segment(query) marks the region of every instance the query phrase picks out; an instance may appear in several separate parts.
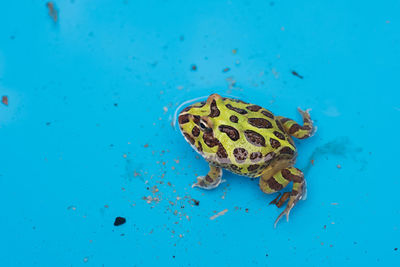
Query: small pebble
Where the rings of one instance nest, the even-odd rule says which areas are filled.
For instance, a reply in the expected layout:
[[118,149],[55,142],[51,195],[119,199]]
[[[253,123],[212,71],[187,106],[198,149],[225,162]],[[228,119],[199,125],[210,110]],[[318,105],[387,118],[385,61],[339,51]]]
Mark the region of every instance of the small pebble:
[[123,217],[116,217],[114,224],[114,226],[119,226],[125,223],[126,221],[127,220]]

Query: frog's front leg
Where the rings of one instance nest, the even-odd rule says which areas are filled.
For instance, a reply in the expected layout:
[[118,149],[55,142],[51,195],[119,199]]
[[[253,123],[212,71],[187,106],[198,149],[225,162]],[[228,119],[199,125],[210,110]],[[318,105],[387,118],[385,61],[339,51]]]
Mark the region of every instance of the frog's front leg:
[[221,179],[222,175],[222,169],[219,167],[214,166],[210,164],[210,166],[209,164],[210,170],[206,176],[201,176],[197,177],[197,183],[193,184],[192,187],[199,187],[205,189],[211,189],[216,188],[221,182],[225,182]]
[[278,196],[279,200],[275,199],[272,203],[277,205],[279,207],[285,203],[287,199],[289,199],[288,203],[285,208],[283,212],[278,216],[274,224],[275,228],[280,219],[285,215],[289,221],[289,214],[291,210],[295,205],[298,201],[304,197],[306,192],[306,186],[303,173],[298,169],[294,167],[289,167],[282,170],[272,176],[261,176],[259,184],[262,191],[268,194],[274,193],[279,191],[286,187],[290,182],[294,182],[293,183],[292,191],[283,193],[282,196]]
[[313,135],[315,131],[315,129],[313,126],[313,122],[310,117],[309,110],[304,111],[299,108],[298,109],[303,118],[303,126],[299,125],[298,123],[291,119],[279,116],[277,116],[280,122],[282,123],[283,127],[288,134],[295,137],[299,139],[304,139],[309,137]]

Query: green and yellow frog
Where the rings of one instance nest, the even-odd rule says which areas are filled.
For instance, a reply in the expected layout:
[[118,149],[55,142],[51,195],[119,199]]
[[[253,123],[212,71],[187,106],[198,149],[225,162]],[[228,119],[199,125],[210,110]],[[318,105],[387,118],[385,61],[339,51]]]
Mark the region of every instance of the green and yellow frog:
[[300,199],[305,198],[306,190],[306,185],[303,173],[293,166],[296,160],[297,152],[292,137],[303,139],[310,137],[313,132],[313,124],[308,111],[299,110],[303,118],[303,126],[290,119],[275,115],[267,109],[235,99],[222,97],[217,94],[211,94],[206,101],[196,103],[185,108],[180,113],[178,119],[180,129],[185,138],[197,152],[201,154],[209,164],[210,170],[206,176],[199,176],[193,187],[199,187],[205,189],[211,189],[217,187],[222,182],[222,168],[237,174],[249,177],[260,177],[259,182],[260,189],[267,194],[275,193],[281,190],[293,181],[292,191],[284,193],[271,202],[280,207],[288,200],[286,208],[276,219],[275,224],[285,215],[288,221],[290,211]]

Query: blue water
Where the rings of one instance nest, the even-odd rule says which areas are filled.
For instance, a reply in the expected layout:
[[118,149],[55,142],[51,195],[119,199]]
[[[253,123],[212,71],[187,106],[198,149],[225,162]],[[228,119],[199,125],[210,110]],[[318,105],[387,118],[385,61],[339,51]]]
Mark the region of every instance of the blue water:
[[[49,15],[46,1],[0,1],[0,97],[8,96],[8,106],[0,103],[0,266],[287,266],[400,266],[400,225],[398,157],[399,145],[398,141],[400,108],[400,2],[396,1],[137,1],[131,0],[95,1],[55,1],[58,18],[55,23]],[[309,108],[318,130],[313,138],[297,142],[299,154],[296,166],[305,171],[308,187],[308,198],[293,209],[289,223],[283,219],[275,230],[272,224],[281,210],[267,204],[275,197],[261,193],[257,182],[225,172],[226,183],[211,192],[190,188],[197,175],[204,175],[209,167],[171,126],[173,114],[181,102],[212,93],[236,97],[265,107],[280,115],[300,120],[296,107]],[[116,216],[126,217],[126,224],[113,226]],[[226,209],[225,214],[213,220],[209,218]],[[304,78],[293,75],[293,70]]]

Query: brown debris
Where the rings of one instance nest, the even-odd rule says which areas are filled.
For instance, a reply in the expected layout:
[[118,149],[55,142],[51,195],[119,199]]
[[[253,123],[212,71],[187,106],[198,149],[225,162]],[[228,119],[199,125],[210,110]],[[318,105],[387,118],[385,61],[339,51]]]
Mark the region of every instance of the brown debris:
[[199,206],[200,201],[195,199],[191,199],[191,201],[192,201],[194,205]]
[[52,18],[55,23],[58,21],[58,11],[57,11],[53,2],[47,2],[46,5],[49,11],[49,14],[51,18]]
[[221,211],[214,215],[210,217],[210,220],[213,220],[220,216],[224,215],[227,211],[228,213],[228,209],[225,209]]
[[6,96],[2,96],[2,103],[7,106],[8,106],[8,97]]

